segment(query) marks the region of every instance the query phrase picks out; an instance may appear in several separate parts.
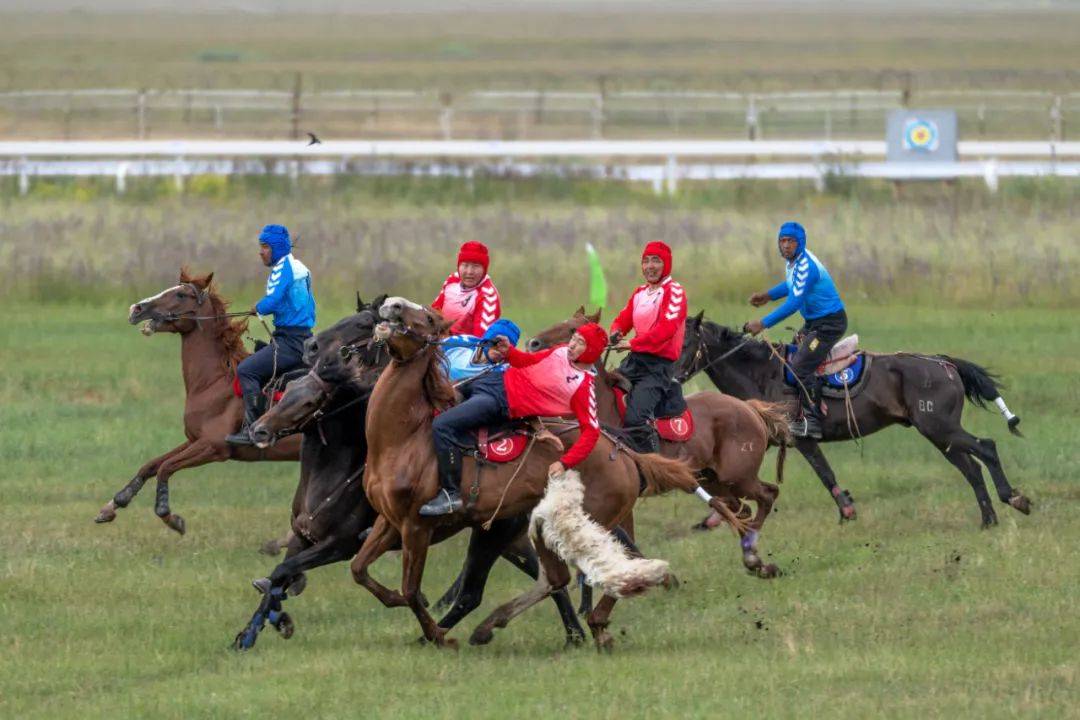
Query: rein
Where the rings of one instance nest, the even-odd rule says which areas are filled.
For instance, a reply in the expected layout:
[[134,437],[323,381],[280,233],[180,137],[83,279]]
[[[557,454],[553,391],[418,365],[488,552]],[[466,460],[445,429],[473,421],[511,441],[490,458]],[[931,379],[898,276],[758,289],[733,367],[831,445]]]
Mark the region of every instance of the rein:
[[[752,338],[747,338],[728,351],[710,361],[705,365],[695,369],[678,381],[680,385],[687,382],[700,372],[705,371],[731,356],[741,349],[750,342]],[[698,351],[695,355],[695,364],[700,357],[704,354],[706,359],[708,359],[708,353],[706,349],[703,353],[703,348],[707,347],[703,339],[699,343]]]

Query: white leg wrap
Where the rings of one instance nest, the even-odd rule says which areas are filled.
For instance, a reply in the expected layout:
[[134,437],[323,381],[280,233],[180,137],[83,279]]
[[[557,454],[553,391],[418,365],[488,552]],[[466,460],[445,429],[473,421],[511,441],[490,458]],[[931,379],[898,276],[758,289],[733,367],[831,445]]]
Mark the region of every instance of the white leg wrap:
[[699,498],[704,502],[708,504],[713,497],[699,485],[695,490],[695,495]]
[[998,396],[994,401],[995,404],[999,410],[1006,420],[1011,420],[1015,415],[1010,411],[1002,397]]

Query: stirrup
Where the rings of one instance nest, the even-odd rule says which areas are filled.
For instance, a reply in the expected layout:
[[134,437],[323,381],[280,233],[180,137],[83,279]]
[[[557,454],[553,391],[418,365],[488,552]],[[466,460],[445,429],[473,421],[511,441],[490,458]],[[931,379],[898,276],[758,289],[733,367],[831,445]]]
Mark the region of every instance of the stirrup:
[[789,429],[792,435],[801,438],[822,439],[822,433],[820,423],[815,420],[813,422],[806,416],[804,416],[792,421],[789,425]]
[[230,434],[225,437],[225,441],[227,444],[240,446],[252,446],[255,444],[250,435],[249,426],[244,425],[237,433]]
[[459,492],[455,490],[452,493],[443,487],[436,496],[430,501],[422,506],[419,511],[420,515],[426,517],[432,517],[452,514],[461,510],[464,505]]

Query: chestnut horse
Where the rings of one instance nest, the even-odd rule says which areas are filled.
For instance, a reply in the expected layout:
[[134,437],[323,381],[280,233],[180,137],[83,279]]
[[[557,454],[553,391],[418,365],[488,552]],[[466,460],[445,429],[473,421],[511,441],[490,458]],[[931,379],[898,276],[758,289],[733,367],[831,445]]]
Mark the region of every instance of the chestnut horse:
[[[387,607],[408,606],[418,619],[426,639],[440,646],[456,646],[423,605],[420,589],[429,544],[464,527],[527,514],[541,501],[548,483],[548,468],[560,454],[547,443],[534,443],[519,462],[477,465],[471,458],[464,461],[462,484],[476,486],[466,494],[472,498],[461,513],[438,518],[420,517],[419,508],[437,493],[438,485],[431,431],[432,414],[454,401],[454,393],[442,369],[438,341],[450,326],[437,312],[398,297],[388,299],[379,312],[386,321],[376,329],[376,339],[384,342],[392,359],[370,396],[366,431],[368,458],[364,480],[367,497],[380,516],[351,566],[353,577]],[[676,489],[698,494],[715,509],[730,516],[728,508],[700,488],[688,467],[679,461],[618,451],[616,444],[602,436],[593,452],[578,468],[586,484],[582,506],[596,524],[609,531],[630,515],[639,493],[639,477],[644,477],[646,494]],[[570,576],[566,563],[540,538],[533,538],[541,565],[541,578],[531,590],[499,608],[476,629],[470,641],[479,645],[490,641],[494,627],[504,627],[509,620],[568,583]],[[403,574],[400,594],[378,583],[367,573],[371,563],[401,542]],[[616,597],[607,593],[587,619],[598,648],[610,648],[612,639],[606,628]],[[630,579],[619,593],[631,594],[666,578]],[[576,426],[563,437],[572,443],[577,434]],[[729,521],[738,526],[742,523],[732,515]]]
[[187,524],[180,515],[172,512],[169,505],[169,479],[179,470],[227,460],[256,461],[294,461],[299,459],[300,436],[294,436],[267,450],[227,445],[224,440],[225,436],[238,430],[244,417],[241,399],[234,396],[232,386],[237,364],[248,355],[242,341],[248,320],[232,320],[249,313],[228,313],[228,303],[212,285],[213,273],[203,276],[192,276],[183,268],[177,284],[130,306],[128,321],[132,324],[144,322],[143,333],[169,332],[181,335],[181,363],[185,388],[184,429],[186,440],[175,448],[146,462],[129,482],[101,509],[94,522],[105,523],[114,521],[118,509],[126,507],[149,479],[158,476],[155,512],[170,528],[183,535]]
[[[762,562],[757,546],[760,531],[779,494],[779,486],[761,480],[758,474],[770,442],[779,446],[776,470],[777,483],[782,482],[787,443],[789,439],[786,416],[781,405],[756,401],[747,402],[713,391],[692,394],[685,399],[694,419],[694,435],[686,442],[660,441],[661,455],[686,461],[697,474],[702,485],[707,491],[721,498],[736,512],[742,509],[741,498],[753,501],[757,508],[740,540],[744,565],[748,571],[764,578],[776,577],[778,570],[774,564]],[[600,322],[600,312],[587,316],[584,307],[580,307],[570,318],[539,333],[528,342],[527,349],[534,351],[569,341],[576,329],[589,322]],[[617,380],[600,360],[597,364],[597,407],[601,422],[612,427],[621,427],[622,423],[613,387]],[[720,521],[715,514],[706,521],[708,528]]]

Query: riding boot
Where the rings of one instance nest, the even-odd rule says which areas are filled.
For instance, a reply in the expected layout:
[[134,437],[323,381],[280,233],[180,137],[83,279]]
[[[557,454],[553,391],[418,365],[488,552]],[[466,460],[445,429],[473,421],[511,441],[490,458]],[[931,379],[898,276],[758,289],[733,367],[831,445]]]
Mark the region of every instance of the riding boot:
[[623,428],[627,444],[631,449],[641,454],[652,453],[658,453],[660,449],[659,442],[659,436],[655,428],[650,424]]
[[250,428],[257,420],[259,416],[259,400],[257,395],[244,394],[243,400],[245,413],[243,423],[241,428],[238,432],[226,436],[225,442],[234,445],[253,445],[254,443],[250,436]]
[[462,456],[459,448],[450,448],[449,450],[436,452],[440,490],[434,498],[420,508],[419,514],[426,517],[447,515],[461,510],[463,506],[461,495],[459,490],[462,466]]

